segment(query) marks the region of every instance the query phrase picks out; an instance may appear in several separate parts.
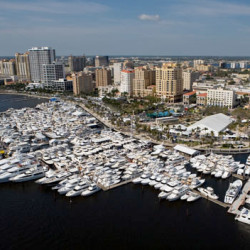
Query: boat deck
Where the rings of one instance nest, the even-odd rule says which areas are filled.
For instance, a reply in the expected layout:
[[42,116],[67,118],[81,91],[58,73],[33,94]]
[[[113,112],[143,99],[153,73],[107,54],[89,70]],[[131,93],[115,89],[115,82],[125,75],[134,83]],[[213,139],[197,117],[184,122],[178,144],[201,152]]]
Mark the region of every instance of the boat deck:
[[244,205],[247,193],[250,191],[250,179],[248,179],[248,180],[244,186],[240,195],[233,203],[230,207],[228,211],[229,213],[236,214],[236,215],[240,213],[239,208],[242,205]]

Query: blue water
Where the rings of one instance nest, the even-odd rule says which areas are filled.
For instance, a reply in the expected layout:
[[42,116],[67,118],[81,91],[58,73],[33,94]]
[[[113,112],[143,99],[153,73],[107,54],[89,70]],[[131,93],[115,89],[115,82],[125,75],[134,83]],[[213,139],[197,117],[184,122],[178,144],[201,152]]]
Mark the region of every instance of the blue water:
[[[79,197],[71,201],[64,196],[59,195],[48,187],[40,186],[32,182],[20,184],[12,183],[0,185],[0,196],[1,200],[0,207],[0,249],[106,249],[250,249],[250,226],[235,221],[233,216],[227,213],[225,209],[204,199],[190,204],[184,201],[171,202],[157,200],[158,191],[150,187],[143,187],[139,185],[130,184],[105,192],[101,192],[87,198]],[[42,101],[33,99],[18,100],[21,97],[0,95],[0,112],[10,107],[20,108],[26,106],[33,106]],[[212,185],[219,196],[223,198],[230,180],[218,180],[209,176],[205,185]],[[246,161],[247,155],[238,155],[236,160]]]

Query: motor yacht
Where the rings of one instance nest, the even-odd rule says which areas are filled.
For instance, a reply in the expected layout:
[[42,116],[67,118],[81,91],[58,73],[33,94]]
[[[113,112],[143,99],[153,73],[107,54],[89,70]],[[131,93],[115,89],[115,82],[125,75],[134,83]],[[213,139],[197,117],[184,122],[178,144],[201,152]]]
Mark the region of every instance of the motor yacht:
[[91,184],[88,188],[81,193],[81,196],[89,196],[101,190],[101,188],[100,188],[95,184]]
[[178,200],[178,199],[189,191],[188,187],[185,185],[184,185],[179,188],[174,189],[171,193],[167,198],[167,200],[172,201]]
[[235,220],[239,221],[246,224],[250,225],[250,210],[244,207],[243,207],[239,214],[235,217]]
[[203,188],[201,187],[197,189],[204,195],[212,199],[218,200],[217,199],[219,198],[214,192],[213,188],[211,187]]
[[229,186],[228,190],[227,190],[225,195],[224,202],[228,204],[232,204],[234,200],[235,200],[239,193],[242,187],[242,185],[243,185],[241,180],[238,180],[234,181],[235,182],[229,184]]

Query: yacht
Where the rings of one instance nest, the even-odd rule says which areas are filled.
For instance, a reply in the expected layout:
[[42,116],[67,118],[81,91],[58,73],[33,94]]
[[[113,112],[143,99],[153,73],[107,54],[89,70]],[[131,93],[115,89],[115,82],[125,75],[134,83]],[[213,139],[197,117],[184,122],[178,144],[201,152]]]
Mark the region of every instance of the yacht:
[[81,196],[89,196],[101,190],[101,188],[100,188],[95,184],[91,184],[88,188],[81,193]]
[[45,171],[46,173],[47,169],[46,167],[40,167],[36,168],[30,169],[24,173],[18,175],[9,179],[12,181],[15,182],[23,182],[33,180],[35,180],[45,176]]
[[216,201],[219,197],[214,193],[214,191],[212,187],[208,187],[206,188],[198,188],[199,191],[204,195],[212,199],[216,199]]
[[197,200],[201,198],[201,196],[199,194],[192,192],[191,191],[187,199],[187,202],[192,202]]
[[228,190],[227,190],[225,195],[224,202],[228,204],[232,204],[234,200],[235,200],[239,193],[242,187],[242,185],[243,185],[241,180],[238,180],[234,181],[235,182],[229,184],[229,186]]
[[72,190],[79,182],[80,180],[79,178],[75,178],[75,179],[70,180],[63,186],[57,190],[59,194],[65,194]]
[[171,193],[168,193],[163,191],[159,193],[158,198],[163,199],[167,198],[167,196]]
[[188,187],[185,185],[181,186],[180,188],[176,189],[173,190],[171,194],[167,197],[167,200],[172,201],[178,200],[178,199],[189,191]]
[[244,207],[243,208],[240,213],[241,214],[239,214],[235,217],[236,218],[234,219],[239,221],[250,225],[250,210]]
[[17,166],[13,167],[9,169],[5,172],[0,175],[0,183],[4,183],[9,181],[9,179],[18,175],[22,173],[27,171],[27,170],[32,167],[30,166],[24,166],[22,167]]
[[77,185],[70,191],[67,193],[66,194],[67,197],[73,197],[81,195],[82,192],[89,187],[89,186],[88,182],[84,181],[81,182]]

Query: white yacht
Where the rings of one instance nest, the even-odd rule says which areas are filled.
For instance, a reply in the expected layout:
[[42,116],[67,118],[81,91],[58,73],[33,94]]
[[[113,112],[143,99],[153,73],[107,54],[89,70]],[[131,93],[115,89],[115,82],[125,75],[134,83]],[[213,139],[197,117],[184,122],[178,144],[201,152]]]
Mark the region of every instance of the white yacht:
[[193,192],[190,192],[190,193],[187,199],[187,202],[192,202],[197,200],[201,198],[201,196],[200,195]]
[[236,218],[234,219],[239,221],[250,225],[250,210],[244,207],[243,208],[240,213],[241,214],[239,214],[235,217]]
[[46,173],[47,169],[46,167],[37,167],[39,168],[34,168],[30,169],[24,173],[21,174],[14,177],[10,178],[11,181],[16,182],[23,182],[33,180],[35,180],[45,176],[45,171]]
[[241,180],[238,180],[234,181],[235,182],[229,184],[229,186],[228,190],[227,190],[225,195],[224,202],[228,204],[232,204],[234,200],[235,200],[239,193],[242,187],[242,185],[243,185]]
[[66,194],[67,197],[73,197],[81,195],[81,193],[89,187],[89,183],[85,181],[80,182],[78,185],[77,185],[70,191],[67,193]]
[[81,196],[89,196],[101,190],[101,188],[100,188],[95,184],[91,184],[88,188],[81,193]]
[[214,193],[214,191],[212,187],[209,187],[205,188],[198,188],[199,191],[204,195],[212,199],[216,199],[220,198]]
[[167,200],[172,201],[178,200],[178,199],[189,191],[188,187],[185,185],[183,185],[183,186],[177,189],[174,189],[171,194],[167,197]]

